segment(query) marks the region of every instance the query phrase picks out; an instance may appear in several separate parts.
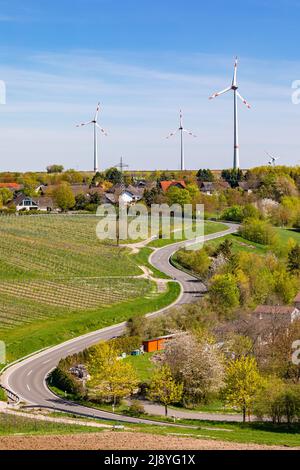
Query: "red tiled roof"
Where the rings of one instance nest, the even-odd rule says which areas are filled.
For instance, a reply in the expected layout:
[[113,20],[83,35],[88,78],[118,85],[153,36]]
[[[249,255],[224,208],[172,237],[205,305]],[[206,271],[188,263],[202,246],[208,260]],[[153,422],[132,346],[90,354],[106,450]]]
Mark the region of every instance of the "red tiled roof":
[[173,180],[171,181],[161,181],[160,184],[163,191],[163,192],[167,192],[170,187],[174,186],[178,186],[179,185],[183,187],[181,188],[186,188],[186,184],[184,180]]

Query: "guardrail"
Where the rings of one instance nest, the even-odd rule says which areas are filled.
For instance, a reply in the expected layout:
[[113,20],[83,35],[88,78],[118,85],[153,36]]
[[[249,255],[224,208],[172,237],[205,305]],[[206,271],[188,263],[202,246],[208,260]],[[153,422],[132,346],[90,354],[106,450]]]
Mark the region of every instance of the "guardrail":
[[0,388],[5,391],[6,394],[9,399],[16,404],[18,404],[20,401],[20,399],[18,395],[17,395],[13,392],[8,389],[0,384]]

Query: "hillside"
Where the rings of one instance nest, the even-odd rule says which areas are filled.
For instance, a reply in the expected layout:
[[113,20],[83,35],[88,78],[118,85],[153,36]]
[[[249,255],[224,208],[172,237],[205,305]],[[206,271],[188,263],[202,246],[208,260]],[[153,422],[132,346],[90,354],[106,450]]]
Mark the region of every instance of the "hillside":
[[1,242],[0,247],[0,338],[6,342],[9,361],[41,348],[83,333],[124,320],[137,313],[143,314],[170,303],[176,297],[178,289],[172,284],[167,292],[159,294],[155,283],[139,277],[142,273],[135,260],[128,251],[98,240],[95,231],[98,218],[91,216],[53,216],[32,217],[2,217],[0,229]]

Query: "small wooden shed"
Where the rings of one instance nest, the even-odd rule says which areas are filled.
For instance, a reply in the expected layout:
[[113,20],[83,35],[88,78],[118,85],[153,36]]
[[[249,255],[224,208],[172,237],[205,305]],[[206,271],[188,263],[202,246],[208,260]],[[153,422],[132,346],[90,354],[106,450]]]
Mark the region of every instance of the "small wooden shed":
[[144,341],[143,344],[144,348],[144,352],[149,353],[159,351],[164,349],[166,341],[170,340],[176,336],[176,334],[171,334],[173,335],[168,335]]

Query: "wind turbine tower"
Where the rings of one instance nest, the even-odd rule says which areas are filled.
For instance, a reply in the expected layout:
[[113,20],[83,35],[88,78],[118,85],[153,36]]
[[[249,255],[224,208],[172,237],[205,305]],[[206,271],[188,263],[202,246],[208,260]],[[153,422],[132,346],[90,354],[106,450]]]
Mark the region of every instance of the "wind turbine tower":
[[181,171],[185,171],[185,163],[184,144],[184,132],[193,137],[197,137],[192,132],[184,128],[183,123],[183,114],[181,110],[180,111],[180,117],[179,128],[173,132],[172,132],[165,138],[169,139],[174,136],[179,132],[180,134],[180,145],[181,165]]
[[95,173],[99,171],[98,154],[98,129],[103,135],[107,136],[106,132],[103,128],[102,129],[98,123],[98,119],[100,108],[100,103],[98,103],[94,119],[88,122],[82,123],[76,126],[77,127],[82,127],[88,125],[93,124],[94,132],[94,137],[93,135],[94,143],[94,171]]
[[213,94],[209,99],[215,98],[232,90],[234,95],[234,152],[233,169],[239,169],[240,167],[239,140],[238,121],[238,98],[250,109],[251,107],[247,101],[242,97],[238,91],[237,78],[237,73],[238,59],[236,56],[234,67],[234,73],[233,78],[232,85],[221,91]]

